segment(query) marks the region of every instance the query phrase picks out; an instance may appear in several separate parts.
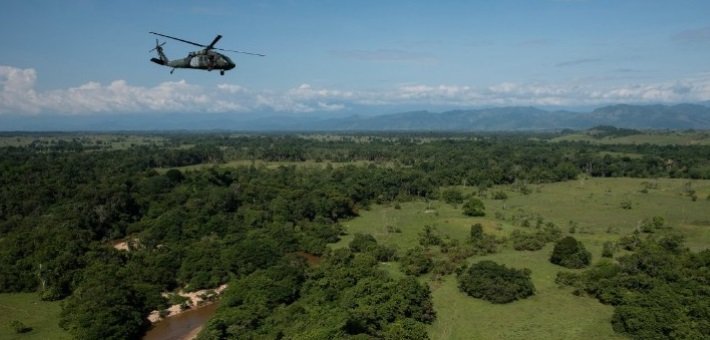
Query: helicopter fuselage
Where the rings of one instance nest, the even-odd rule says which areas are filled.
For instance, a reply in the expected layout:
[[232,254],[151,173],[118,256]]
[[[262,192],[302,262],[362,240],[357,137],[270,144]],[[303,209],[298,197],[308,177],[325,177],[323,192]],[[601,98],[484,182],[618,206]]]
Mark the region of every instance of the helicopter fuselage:
[[208,70],[231,70],[237,65],[228,57],[219,53],[211,51],[197,51],[189,53],[187,57],[184,58],[171,60],[166,63],[154,58],[156,63],[174,68],[188,68]]
[[218,69],[223,76],[225,71],[230,70],[236,67],[235,63],[228,57],[213,50],[218,50],[255,55],[264,57],[263,54],[241,51],[221,49],[214,46],[221,39],[222,35],[217,35],[209,45],[205,45],[174,37],[154,32],[149,33],[205,48],[204,49],[188,53],[187,57],[173,60],[169,60],[163,51],[162,47],[166,42],[160,43],[156,38],[156,47],[150,51],[157,51],[159,58],[152,58],[151,61],[157,64],[174,68],[170,71],[171,75],[176,68],[185,68],[206,70],[209,71]]

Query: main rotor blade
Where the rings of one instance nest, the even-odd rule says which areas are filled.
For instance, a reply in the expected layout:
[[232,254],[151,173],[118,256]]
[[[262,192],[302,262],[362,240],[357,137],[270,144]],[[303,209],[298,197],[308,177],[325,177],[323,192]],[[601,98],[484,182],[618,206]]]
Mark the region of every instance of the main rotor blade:
[[240,53],[252,55],[264,57],[266,55],[262,54],[249,52],[242,51],[232,50],[218,48],[214,48],[212,49],[223,51]]
[[207,46],[182,39],[166,35],[154,32],[149,32],[149,33],[161,36],[179,41],[197,46],[202,47],[207,47]]
[[215,44],[223,37],[221,35],[217,35],[213,41],[205,48],[208,50],[213,49]]

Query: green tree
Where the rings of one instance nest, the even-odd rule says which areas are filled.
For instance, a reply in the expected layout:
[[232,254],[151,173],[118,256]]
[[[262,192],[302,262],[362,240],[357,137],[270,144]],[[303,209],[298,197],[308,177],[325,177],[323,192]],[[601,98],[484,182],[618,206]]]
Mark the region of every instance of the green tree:
[[479,223],[470,226],[470,239],[473,240],[479,240],[483,238],[484,234],[483,230],[483,226]]
[[60,325],[78,339],[131,339],[140,338],[149,325],[146,316],[153,307],[146,304],[146,298],[128,282],[122,272],[121,267],[115,264],[109,264],[95,263],[84,271],[84,279],[74,292],[63,305],[61,315]]
[[441,195],[443,200],[447,203],[450,204],[458,204],[463,203],[464,199],[463,195],[459,190],[452,188],[448,189],[443,190]]
[[429,225],[425,225],[423,231],[419,233],[419,244],[424,247],[427,247],[435,245],[440,245],[442,242],[441,236],[439,234],[438,230],[434,227]]
[[475,216],[473,217],[485,216],[485,208],[484,204],[479,198],[471,197],[463,206],[463,213],[468,216]]
[[349,244],[349,248],[354,252],[366,252],[373,251],[377,246],[377,242],[375,238],[370,234],[366,234],[356,233],[353,239]]
[[414,340],[428,340],[427,328],[425,324],[416,321],[410,318],[403,318],[405,319],[400,319],[386,326],[383,331],[381,337],[386,340],[399,340],[403,339]]
[[556,243],[550,258],[550,262],[568,268],[582,268],[588,266],[591,260],[591,253],[586,250],[581,242],[570,236],[567,236]]
[[535,293],[534,286],[530,278],[530,272],[527,268],[522,270],[506,267],[489,260],[485,260],[474,264],[464,270],[458,275],[459,289],[464,292],[473,297],[483,299],[493,303],[502,304],[529,297]]
[[410,249],[400,258],[400,262],[402,269],[405,274],[412,275],[420,275],[428,272],[432,269],[433,263],[432,259],[428,256],[423,248],[419,247],[414,248]]
[[611,258],[612,258],[616,247],[613,242],[607,241],[603,243],[602,257]]

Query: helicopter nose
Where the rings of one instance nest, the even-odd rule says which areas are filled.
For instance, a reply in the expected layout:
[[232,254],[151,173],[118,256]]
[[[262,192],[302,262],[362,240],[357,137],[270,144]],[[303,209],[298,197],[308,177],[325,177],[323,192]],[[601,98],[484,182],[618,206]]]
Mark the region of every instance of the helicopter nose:
[[230,62],[230,64],[229,62],[225,68],[226,70],[230,70],[236,67],[236,65],[235,64]]

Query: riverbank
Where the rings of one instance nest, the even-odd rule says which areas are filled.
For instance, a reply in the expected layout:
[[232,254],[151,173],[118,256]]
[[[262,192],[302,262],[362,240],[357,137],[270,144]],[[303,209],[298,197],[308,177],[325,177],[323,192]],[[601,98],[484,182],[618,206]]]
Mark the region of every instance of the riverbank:
[[196,338],[206,323],[215,313],[219,305],[218,301],[204,304],[193,309],[189,309],[183,312],[161,320],[153,324],[153,326],[146,334],[142,340],[192,340]]
[[152,311],[148,317],[148,320],[152,323],[156,323],[166,318],[172,317],[201,306],[212,303],[220,295],[221,295],[228,286],[227,284],[224,284],[215,289],[208,289],[191,292],[180,291],[177,293],[163,293],[163,297],[170,298],[172,294],[177,295],[185,299],[185,302],[171,305],[170,307],[162,311],[156,310]]

